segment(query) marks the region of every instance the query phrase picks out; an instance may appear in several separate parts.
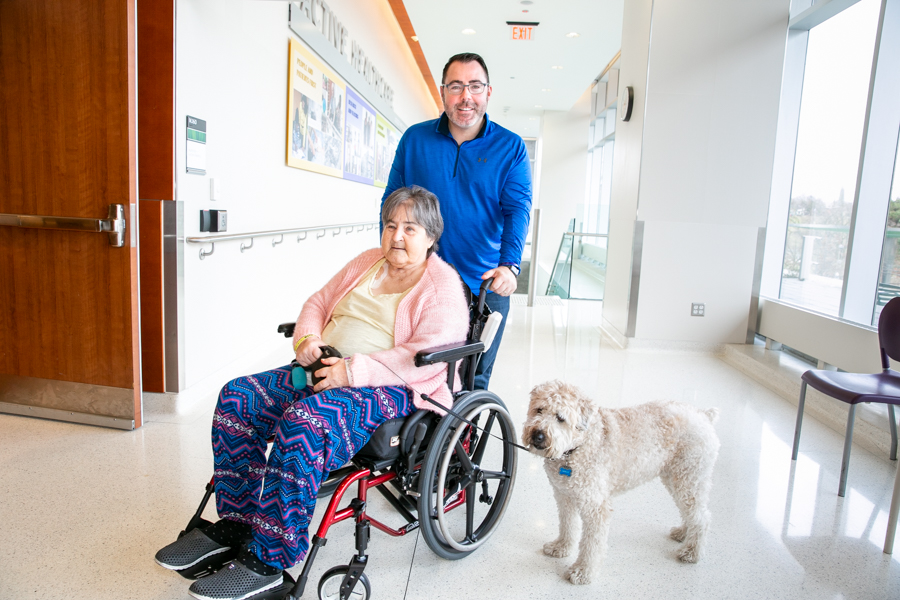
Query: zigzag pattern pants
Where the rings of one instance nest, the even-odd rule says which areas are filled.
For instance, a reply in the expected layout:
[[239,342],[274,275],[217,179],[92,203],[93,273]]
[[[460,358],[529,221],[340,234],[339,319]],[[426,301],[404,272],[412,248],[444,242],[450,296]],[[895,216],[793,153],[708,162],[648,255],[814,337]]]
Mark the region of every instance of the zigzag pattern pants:
[[[291,367],[287,366],[234,380],[222,388],[213,418],[212,439],[215,466],[214,479],[217,511],[220,518],[247,523],[252,527],[253,540],[249,548],[265,563],[284,569],[291,567],[304,557],[309,547],[308,530],[320,485],[327,473],[342,466],[366,444],[378,426],[389,419],[411,414],[415,409],[406,388],[396,387],[330,389],[316,395],[309,386],[301,390],[294,389],[291,383]],[[274,434],[276,439],[267,462],[265,454],[268,438]]]

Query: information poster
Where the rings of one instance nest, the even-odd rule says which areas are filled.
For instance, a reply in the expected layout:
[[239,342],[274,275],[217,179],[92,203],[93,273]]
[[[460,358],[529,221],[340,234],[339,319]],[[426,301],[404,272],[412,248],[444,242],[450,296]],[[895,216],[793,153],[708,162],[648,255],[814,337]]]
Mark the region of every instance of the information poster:
[[376,123],[376,114],[373,108],[351,89],[347,87],[346,94],[346,121],[344,151],[344,178],[350,180],[372,185],[375,179]]
[[287,162],[289,166],[339,177],[343,176],[344,121],[346,85],[298,42],[293,37],[290,41],[289,60],[288,141]]
[[398,130],[378,113],[376,121],[376,132],[375,139],[376,149],[375,186],[385,188],[387,185],[389,175],[399,141],[401,136]]

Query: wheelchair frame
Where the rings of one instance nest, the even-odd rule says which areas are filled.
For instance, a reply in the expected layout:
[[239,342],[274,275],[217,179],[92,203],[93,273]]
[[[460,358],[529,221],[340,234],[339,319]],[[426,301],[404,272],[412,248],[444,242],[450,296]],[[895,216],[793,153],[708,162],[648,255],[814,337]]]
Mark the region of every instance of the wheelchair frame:
[[[332,496],[307,553],[301,574],[296,581],[285,571],[282,585],[253,596],[249,600],[298,600],[302,596],[319,549],[326,544],[328,531],[335,524],[353,518],[356,523],[355,540],[356,552],[349,564],[332,567],[319,579],[318,596],[323,599],[323,588],[339,584],[336,597],[347,600],[361,582],[366,600],[372,591],[364,570],[368,562],[367,550],[371,526],[393,537],[401,537],[421,527],[427,544],[441,557],[452,560],[462,558],[477,549],[493,532],[503,516],[514,486],[517,460],[514,448],[504,442],[501,470],[481,470],[481,464],[493,424],[499,423],[503,441],[515,441],[515,429],[505,405],[496,395],[485,390],[474,390],[474,374],[485,345],[479,338],[491,311],[485,304],[487,281],[482,284],[477,303],[469,299],[472,316],[468,341],[461,345],[451,345],[425,350],[417,354],[415,364],[421,366],[443,362],[448,363],[448,386],[453,390],[457,362],[462,361],[463,390],[454,395],[453,412],[461,418],[420,409],[407,417],[394,420],[402,423],[399,439],[399,455],[385,458],[366,456],[367,445],[345,466],[330,473],[321,486],[318,497]],[[367,513],[368,491],[378,490],[408,523],[395,530]],[[238,548],[215,556],[179,573],[189,579],[210,574],[237,556]],[[449,532],[444,519],[445,513],[466,505],[465,537],[460,542]],[[180,536],[197,527],[204,528],[210,524],[201,516],[215,488],[211,479],[198,509]],[[474,510],[476,500],[490,507],[483,521],[475,529]],[[338,508],[346,493],[354,483],[358,485],[356,495],[345,508]],[[292,338],[295,323],[286,323],[278,326],[278,332]],[[477,424],[484,412],[488,414],[482,434]],[[488,483],[497,479],[496,497],[491,495]],[[476,498],[476,488],[479,484],[483,492]],[[397,495],[384,488],[390,483]],[[436,439],[440,448],[434,451]]]

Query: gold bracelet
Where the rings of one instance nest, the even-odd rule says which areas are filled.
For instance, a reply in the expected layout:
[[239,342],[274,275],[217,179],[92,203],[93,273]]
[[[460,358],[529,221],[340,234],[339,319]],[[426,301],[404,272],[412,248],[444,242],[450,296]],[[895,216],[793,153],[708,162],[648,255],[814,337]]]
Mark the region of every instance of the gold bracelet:
[[296,353],[301,344],[307,339],[316,336],[316,334],[308,334],[296,340],[298,341],[294,343],[294,352]]

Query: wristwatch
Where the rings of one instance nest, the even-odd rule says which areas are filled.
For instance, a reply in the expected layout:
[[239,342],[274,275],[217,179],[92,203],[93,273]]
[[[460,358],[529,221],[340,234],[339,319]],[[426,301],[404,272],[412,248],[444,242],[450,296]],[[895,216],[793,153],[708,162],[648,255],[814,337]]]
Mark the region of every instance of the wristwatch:
[[510,264],[504,264],[499,266],[504,266],[508,268],[513,274],[516,278],[519,276],[520,272],[520,268],[518,265]]

